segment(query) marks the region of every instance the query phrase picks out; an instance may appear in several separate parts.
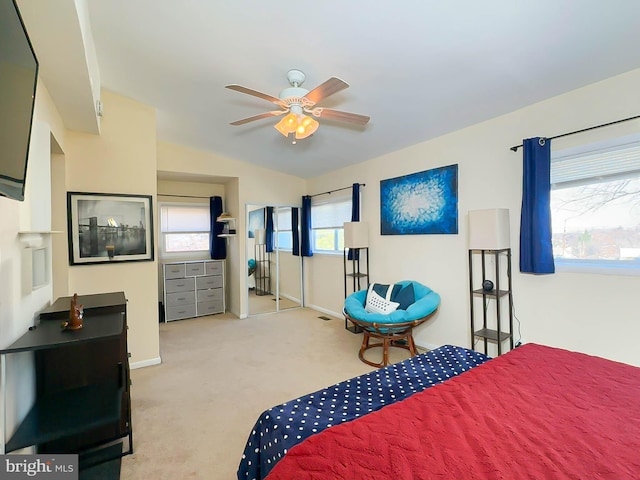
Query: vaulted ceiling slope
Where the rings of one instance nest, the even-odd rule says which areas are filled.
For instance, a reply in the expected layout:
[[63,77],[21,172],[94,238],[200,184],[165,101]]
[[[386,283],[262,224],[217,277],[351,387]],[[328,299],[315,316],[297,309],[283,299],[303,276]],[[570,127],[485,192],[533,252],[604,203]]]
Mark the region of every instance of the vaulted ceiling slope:
[[[103,87],[158,108],[158,139],[185,145],[308,178],[404,148],[594,82],[640,67],[640,24],[640,3],[634,0],[563,2],[556,1],[466,0],[447,2],[439,0],[361,1],[325,0],[317,2],[274,0],[260,2],[209,0],[87,0]],[[287,71],[296,67],[307,75],[303,87],[310,90],[334,75],[351,85],[321,102],[322,106],[371,116],[371,122],[362,128],[320,118],[320,126],[315,134],[294,144],[272,128],[281,117],[266,118],[237,127],[228,123],[275,109],[271,102],[223,88],[229,84],[238,84],[275,96],[288,85]],[[505,139],[506,145],[521,140]]]

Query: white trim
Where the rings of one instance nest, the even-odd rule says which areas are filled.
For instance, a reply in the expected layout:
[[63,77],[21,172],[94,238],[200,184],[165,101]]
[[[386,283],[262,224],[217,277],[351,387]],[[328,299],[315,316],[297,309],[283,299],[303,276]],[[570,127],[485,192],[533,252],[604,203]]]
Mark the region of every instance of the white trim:
[[344,315],[341,313],[337,313],[330,310],[326,309],[313,305],[307,305],[304,307],[308,308],[330,315],[338,319],[344,319]]
[[130,363],[130,369],[136,369],[150,366],[160,364],[162,363],[161,358],[162,357],[157,357],[155,358],[154,358],[137,362]]
[[438,345],[434,344],[426,343],[419,342],[414,339],[415,345],[420,348],[425,349],[429,351],[434,350],[441,347],[443,345]]

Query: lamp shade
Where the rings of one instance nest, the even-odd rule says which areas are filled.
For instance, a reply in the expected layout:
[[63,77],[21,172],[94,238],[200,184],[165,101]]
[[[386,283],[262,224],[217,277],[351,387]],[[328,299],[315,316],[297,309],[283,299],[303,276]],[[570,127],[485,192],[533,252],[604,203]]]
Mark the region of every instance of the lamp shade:
[[469,222],[469,230],[468,234],[470,250],[497,250],[510,248],[510,234],[509,209],[497,208],[495,209],[474,210],[468,212]]
[[368,247],[368,229],[368,223],[364,222],[344,222],[344,248],[364,248]]
[[255,240],[255,244],[261,245],[266,243],[266,230],[264,229],[255,229],[254,232]]

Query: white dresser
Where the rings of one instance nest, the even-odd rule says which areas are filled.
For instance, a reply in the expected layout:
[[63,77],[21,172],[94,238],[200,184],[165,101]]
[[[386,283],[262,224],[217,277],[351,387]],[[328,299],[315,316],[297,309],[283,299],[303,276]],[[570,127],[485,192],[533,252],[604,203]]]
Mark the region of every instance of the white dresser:
[[167,263],[163,264],[164,294],[165,321],[169,321],[219,313],[224,313],[225,309],[224,279],[224,260],[199,260]]

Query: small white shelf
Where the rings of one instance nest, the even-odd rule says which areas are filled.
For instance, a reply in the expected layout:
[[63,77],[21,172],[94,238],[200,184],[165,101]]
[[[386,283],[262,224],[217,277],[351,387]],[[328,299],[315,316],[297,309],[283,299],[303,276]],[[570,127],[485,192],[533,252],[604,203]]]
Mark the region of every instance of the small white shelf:
[[[224,223],[225,227],[222,233],[217,235],[218,237],[225,238],[230,238],[236,236],[236,218],[230,217],[222,217],[218,216],[216,220],[217,222]],[[230,230],[234,233],[229,233]]]
[[43,244],[43,236],[53,234],[64,233],[61,231],[42,231],[34,230],[32,231],[19,231],[18,233],[20,241],[24,247],[29,248],[40,248]]

